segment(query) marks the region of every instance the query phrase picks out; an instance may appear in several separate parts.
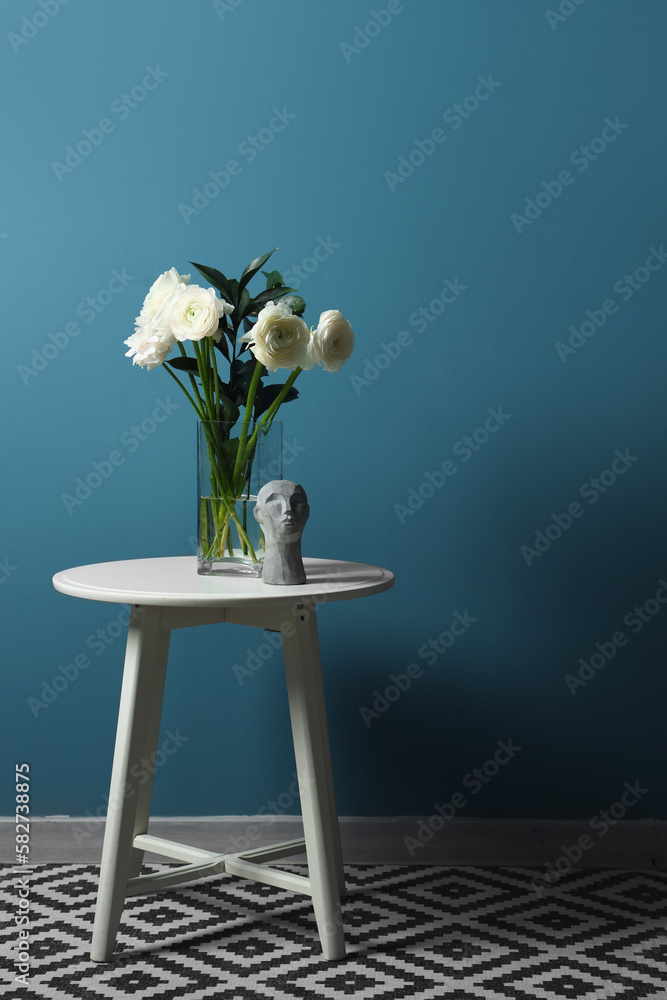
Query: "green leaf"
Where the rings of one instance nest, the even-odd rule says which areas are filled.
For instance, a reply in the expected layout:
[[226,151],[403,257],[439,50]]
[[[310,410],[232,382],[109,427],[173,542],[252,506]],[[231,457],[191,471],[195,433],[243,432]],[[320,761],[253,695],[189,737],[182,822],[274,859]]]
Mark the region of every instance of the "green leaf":
[[[254,415],[256,419],[269,408],[283,388],[285,383],[259,387],[255,396]],[[283,401],[284,403],[298,398],[298,390],[292,386],[288,391]]]
[[285,297],[285,302],[289,305],[293,313],[297,315],[302,315],[306,307],[305,301],[299,295],[291,296],[292,295]]
[[221,319],[219,328],[227,337],[231,345],[234,346],[236,342],[237,330],[233,328],[229,321],[229,317],[225,315]]
[[267,302],[277,299],[296,291],[296,289],[285,286],[278,288],[268,289],[261,292],[253,299],[249,303],[244,312],[240,313],[242,318],[246,315],[256,315]]
[[[234,402],[237,406],[241,405],[245,405],[247,398],[250,385],[256,366],[256,362],[253,357],[245,361],[238,358],[230,365],[230,393]],[[263,368],[261,378],[265,377],[268,372]],[[261,387],[261,380],[258,389],[258,391]]]
[[[241,361],[240,359],[236,359],[231,365],[231,372],[233,373],[235,380],[240,379],[249,383],[252,378],[256,364],[255,360]],[[266,370],[265,370],[261,377],[264,377]]]
[[261,256],[250,262],[244,270],[239,281],[239,286],[242,291],[252,278],[262,267],[270,257],[278,248],[277,247],[268,253]]
[[[235,423],[239,416],[240,412],[237,405],[228,397],[229,389],[228,385],[219,378],[220,398],[223,414],[222,420],[227,421],[231,424]],[[176,358],[164,361],[173,368],[188,372],[201,380],[199,369],[195,359],[188,357],[176,357]]]
[[202,265],[199,265],[194,262],[190,261],[191,264],[218,290],[226,301],[235,306],[236,302],[234,295],[234,285],[239,284],[227,278],[219,270]]
[[231,425],[233,425],[238,420],[240,413],[238,406],[227,396],[222,393],[221,392],[220,397],[223,413],[223,420]]
[[232,315],[233,319],[238,311],[237,307],[239,299],[239,282],[235,279],[229,279],[228,282],[229,287],[232,297],[233,303],[235,306],[235,311]]
[[199,376],[199,369],[196,359],[188,357],[179,356],[172,359],[166,359],[165,362],[175,369],[187,371]]
[[234,438],[231,438],[223,443],[222,447],[222,451],[225,458],[226,464],[229,471],[228,478],[230,478],[236,462],[236,458],[240,441],[238,437]]
[[241,293],[241,294],[238,306],[238,313],[240,317],[243,317],[250,301],[250,295],[247,289],[245,287]]
[[276,269],[270,272],[262,271],[262,273],[267,277],[267,289],[285,285],[284,277]]
[[223,472],[226,478],[230,480],[233,471],[239,444],[239,438],[228,438],[230,427],[221,428],[217,425],[210,428],[209,433],[210,442],[212,446],[214,454],[215,464],[218,469]]
[[214,347],[218,349],[224,356],[228,362],[230,361],[229,346],[228,348],[227,337],[223,331],[223,334],[219,340],[213,340]]

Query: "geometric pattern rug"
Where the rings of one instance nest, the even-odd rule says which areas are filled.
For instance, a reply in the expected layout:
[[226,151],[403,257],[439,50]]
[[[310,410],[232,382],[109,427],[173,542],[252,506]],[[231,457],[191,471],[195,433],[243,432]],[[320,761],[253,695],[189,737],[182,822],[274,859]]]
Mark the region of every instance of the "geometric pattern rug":
[[[89,954],[99,869],[94,865],[50,864],[28,868],[30,917],[28,988],[16,983],[13,960],[18,939],[16,866],[0,865],[2,983],[0,995],[8,1000],[32,995],[52,999],[113,1000],[120,997],[203,1000],[285,1000],[363,998],[378,1000],[461,998],[483,1000],[667,1000],[667,872],[654,871],[583,870],[569,872],[539,894],[531,885],[536,869],[519,868],[388,866],[346,866],[347,895],[343,904],[347,957],[337,962],[323,961],[309,897],[227,875],[215,875],[168,891],[127,899],[111,964],[91,963]],[[280,868],[303,873],[303,866],[280,864]],[[144,865],[144,871],[164,869],[164,865]]]

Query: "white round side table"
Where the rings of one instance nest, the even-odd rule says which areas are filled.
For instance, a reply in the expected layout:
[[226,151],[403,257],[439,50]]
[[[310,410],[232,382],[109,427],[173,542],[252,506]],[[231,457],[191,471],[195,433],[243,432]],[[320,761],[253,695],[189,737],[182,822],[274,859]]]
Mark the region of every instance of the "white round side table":
[[[311,896],[324,957],[335,960],[345,955],[340,899],[345,887],[323,691],[315,605],[371,595],[391,588],[395,577],[386,569],[352,562],[304,558],[307,582],[299,586],[270,586],[255,578],[198,575],[193,555],[100,563],[63,570],[52,578],[57,591],[79,598],[132,605],[125,660],[91,952],[92,961],[103,962],[111,959],[125,898],[135,894],[161,890],[207,875],[226,872]],[[139,783],[140,760],[156,753],[171,629],[229,621],[281,633],[291,722],[305,838],[233,854],[221,854],[148,835],[152,779]],[[302,853],[306,849],[308,878],[266,866],[266,862]],[[147,875],[140,875],[146,850],[185,864]]]

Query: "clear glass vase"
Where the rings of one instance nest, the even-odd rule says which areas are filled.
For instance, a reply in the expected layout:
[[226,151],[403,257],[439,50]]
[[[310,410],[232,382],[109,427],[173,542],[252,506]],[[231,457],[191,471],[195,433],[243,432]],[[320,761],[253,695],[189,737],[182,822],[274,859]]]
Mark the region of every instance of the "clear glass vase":
[[260,526],[253,514],[258,492],[265,483],[283,477],[282,421],[273,420],[266,431],[261,426],[253,443],[250,433],[245,448],[239,458],[239,438],[226,422],[197,422],[198,526],[197,570],[199,574],[261,576],[264,553],[264,541]]

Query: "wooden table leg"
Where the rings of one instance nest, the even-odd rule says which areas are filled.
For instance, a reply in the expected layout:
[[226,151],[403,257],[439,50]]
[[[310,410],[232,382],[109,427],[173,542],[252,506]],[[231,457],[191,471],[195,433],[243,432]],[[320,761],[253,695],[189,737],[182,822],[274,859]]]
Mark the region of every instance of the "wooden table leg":
[[315,611],[309,608],[309,613],[296,617],[294,633],[282,637],[289,704],[313,905],[324,956],[327,960],[345,957],[345,947],[340,900],[340,888],[342,865],[327,732],[321,681],[321,668]]
[[137,854],[133,855],[133,838],[137,822],[141,826],[147,817],[151,788],[142,787],[139,777],[141,767],[135,767],[157,737],[169,634],[160,631],[160,608],[143,607],[129,625],[110,789],[91,952],[92,961],[108,962],[113,951],[128,880],[137,863]]
[[339,897],[343,898],[346,892],[340,833],[331,761],[326,709],[323,684],[320,663],[319,646],[317,628],[313,610],[313,624],[310,629],[311,643],[314,642],[314,647],[308,655],[317,663],[317,669],[313,670],[312,681],[317,699],[318,707],[319,730],[325,769],[327,790],[329,806],[329,822],[331,830],[331,838],[335,859],[338,884]]
[[[160,630],[155,641],[153,669],[153,676],[145,722],[146,728],[142,759],[153,762],[152,769],[142,766],[139,770],[139,787],[137,793],[137,804],[133,834],[133,838],[148,831],[154,774],[154,764],[158,743],[171,630]],[[131,852],[129,878],[140,875],[144,855],[144,851],[133,847]]]

